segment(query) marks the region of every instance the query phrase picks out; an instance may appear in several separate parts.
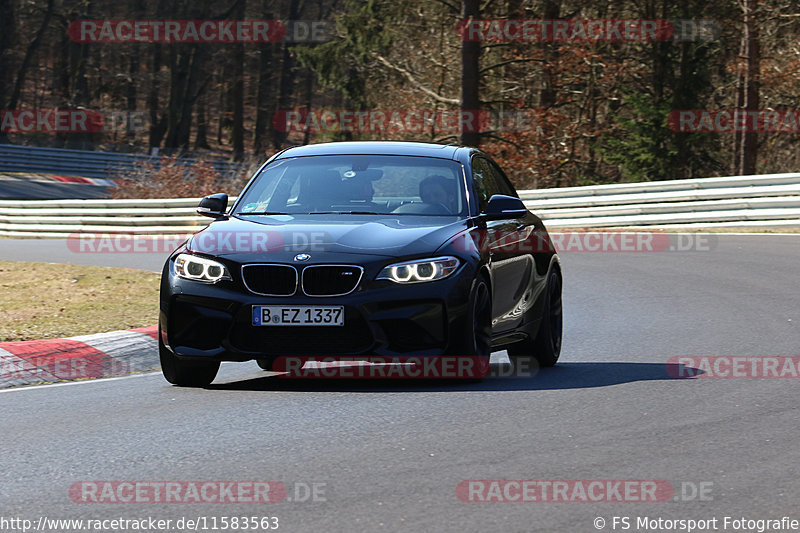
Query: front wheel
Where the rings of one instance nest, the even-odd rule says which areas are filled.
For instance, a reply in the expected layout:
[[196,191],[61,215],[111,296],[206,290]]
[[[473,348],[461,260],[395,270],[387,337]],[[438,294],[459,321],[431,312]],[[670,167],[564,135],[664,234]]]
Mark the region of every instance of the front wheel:
[[488,358],[490,357],[491,349],[491,299],[488,285],[485,279],[481,276],[476,279],[473,285],[470,298],[470,304],[469,324],[472,326],[471,337],[470,355],[482,356]]
[[489,374],[489,368],[491,349],[491,298],[488,284],[483,276],[479,276],[473,283],[469,301],[469,314],[467,324],[472,330],[467,332],[469,336],[466,343],[466,355],[472,359],[472,364],[469,371],[465,371],[461,378],[469,382],[479,382]]
[[548,276],[546,288],[544,307],[539,329],[535,338],[526,340],[509,347],[508,352],[510,358],[534,357],[539,366],[546,367],[555,366],[559,358],[561,349],[563,320],[562,307],[562,279],[560,273],[557,269],[553,269]]
[[166,380],[173,385],[188,387],[201,387],[209,385],[215,379],[220,365],[220,361],[186,360],[180,358],[167,349],[159,337],[159,352],[162,372]]

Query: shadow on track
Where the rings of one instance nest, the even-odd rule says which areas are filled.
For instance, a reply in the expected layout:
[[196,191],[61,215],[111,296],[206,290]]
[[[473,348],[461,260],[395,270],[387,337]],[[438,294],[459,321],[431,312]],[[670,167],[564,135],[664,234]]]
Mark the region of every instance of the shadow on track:
[[641,381],[673,380],[676,373],[675,365],[663,363],[594,362],[590,363],[561,363],[551,368],[543,368],[516,374],[510,364],[491,364],[491,375],[478,382],[449,379],[332,378],[307,378],[303,379],[285,378],[275,374],[266,374],[262,377],[211,385],[205,388],[210,390],[249,391],[285,391],[376,392],[484,391],[552,390],[594,388]]

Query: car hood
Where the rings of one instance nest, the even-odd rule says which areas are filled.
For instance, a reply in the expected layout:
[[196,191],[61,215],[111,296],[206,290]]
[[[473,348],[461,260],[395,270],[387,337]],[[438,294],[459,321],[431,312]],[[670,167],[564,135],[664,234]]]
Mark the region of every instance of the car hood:
[[428,216],[348,215],[287,215],[253,216],[245,220],[234,217],[214,222],[190,238],[187,244],[188,250],[220,256],[234,256],[271,253],[275,260],[282,260],[284,255],[301,253],[354,254],[399,257],[432,253],[454,236],[467,228],[467,220],[456,217]]

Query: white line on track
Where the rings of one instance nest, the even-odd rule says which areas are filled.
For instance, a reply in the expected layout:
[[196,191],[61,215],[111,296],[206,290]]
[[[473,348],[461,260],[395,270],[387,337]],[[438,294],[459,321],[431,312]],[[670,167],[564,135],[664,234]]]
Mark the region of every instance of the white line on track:
[[[0,389],[0,394],[4,393],[17,392],[29,390],[38,390],[46,388],[51,388],[77,385],[98,383],[136,378],[150,376],[154,374],[161,374],[161,370],[158,369],[130,375],[105,378],[99,378],[76,381],[37,385],[29,385],[4,389]],[[231,361],[223,361],[222,364],[240,364],[242,363]]]
[[144,377],[159,373],[160,375],[160,370],[150,372],[117,377],[103,378],[85,380],[50,384],[23,386],[14,388],[0,389],[0,394],[4,393],[17,392],[32,390],[38,390],[42,389],[78,385],[104,382],[122,380]]

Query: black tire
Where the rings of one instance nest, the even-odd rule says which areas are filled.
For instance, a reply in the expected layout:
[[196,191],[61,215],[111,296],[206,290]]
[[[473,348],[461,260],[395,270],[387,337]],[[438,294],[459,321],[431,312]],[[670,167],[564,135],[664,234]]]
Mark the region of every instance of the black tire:
[[479,276],[475,281],[473,285],[470,297],[469,323],[472,327],[471,336],[471,342],[469,348],[469,355],[483,356],[489,359],[491,352],[491,299],[488,284],[483,276]]
[[459,377],[467,383],[480,382],[489,372],[489,365],[491,350],[491,298],[487,281],[483,276],[479,276],[473,283],[470,295],[467,327],[470,327],[469,338],[466,343],[466,355],[476,359],[478,364],[472,366],[473,370],[469,374]]
[[220,365],[220,361],[185,360],[179,358],[165,347],[159,337],[159,352],[162,372],[166,380],[171,384],[186,387],[203,387],[212,383],[216,376]]
[[562,302],[562,278],[558,269],[554,269],[548,274],[543,314],[536,337],[513,345],[508,348],[508,355],[512,360],[527,357],[533,357],[540,367],[551,367],[555,365],[560,357],[562,338],[563,321]]
[[266,359],[257,359],[256,361],[259,367],[264,370],[267,371],[271,371],[273,368],[274,363],[274,359],[272,358],[268,358]]

